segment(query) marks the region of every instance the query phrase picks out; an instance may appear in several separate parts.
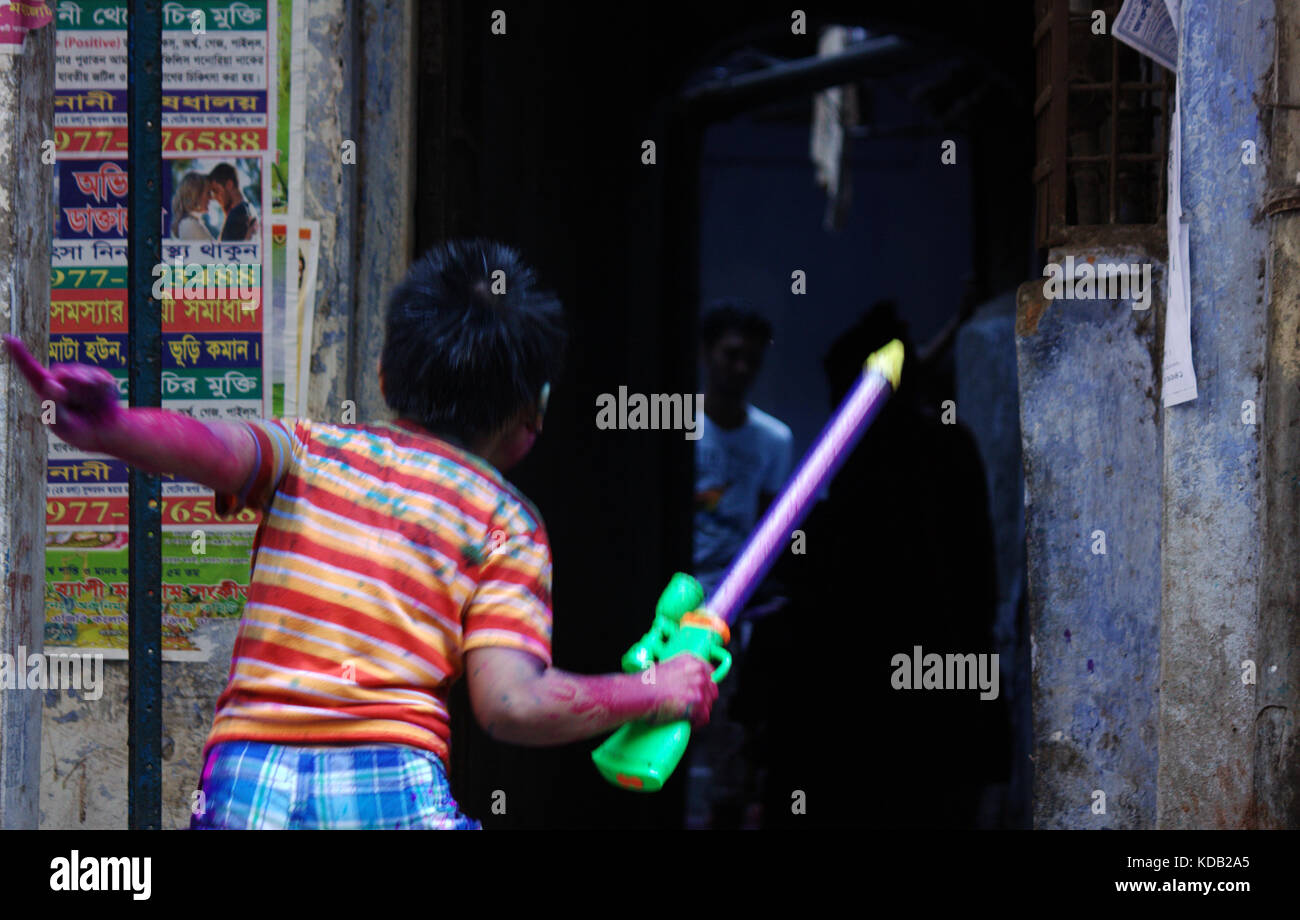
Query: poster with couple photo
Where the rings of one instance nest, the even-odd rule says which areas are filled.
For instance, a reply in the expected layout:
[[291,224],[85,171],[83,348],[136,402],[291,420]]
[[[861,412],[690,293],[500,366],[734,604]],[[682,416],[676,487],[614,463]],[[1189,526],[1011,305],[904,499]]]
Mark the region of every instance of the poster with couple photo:
[[[279,48],[279,13],[305,15],[288,0],[191,0],[163,7],[162,179],[160,277],[154,295],[162,320],[161,377],[163,407],[199,418],[236,420],[267,416],[283,398],[285,367],[283,297],[277,310],[270,292],[285,287],[285,268],[273,276],[271,261],[272,175],[278,168],[281,199],[291,172],[283,160],[282,75],[288,72],[289,48]],[[128,399],[127,319],[131,302],[127,285],[128,177],[127,1],[123,0],[60,0],[55,19],[55,227],[51,253],[50,361],[94,364],[116,376],[122,400]],[[46,648],[91,650],[125,658],[127,647],[127,592],[128,490],[126,469],[106,457],[75,451],[52,435],[47,475]],[[205,660],[210,654],[213,621],[238,617],[247,593],[247,560],[259,515],[249,510],[232,519],[215,519],[211,491],[179,477],[163,480],[163,647],[166,660]],[[206,535],[206,553],[190,551],[196,526]],[[207,28],[194,30],[191,13],[201,13]]]
[[220,159],[170,159],[163,173],[165,238],[192,242],[259,242],[261,238],[262,188],[261,157],[241,157]]

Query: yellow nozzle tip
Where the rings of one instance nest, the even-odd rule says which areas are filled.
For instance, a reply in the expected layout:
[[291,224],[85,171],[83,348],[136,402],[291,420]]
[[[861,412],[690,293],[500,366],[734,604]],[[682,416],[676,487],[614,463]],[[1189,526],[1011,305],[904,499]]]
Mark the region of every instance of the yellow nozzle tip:
[[888,379],[895,390],[899,387],[904,356],[904,347],[900,340],[894,339],[872,354],[864,364],[864,368],[877,370]]

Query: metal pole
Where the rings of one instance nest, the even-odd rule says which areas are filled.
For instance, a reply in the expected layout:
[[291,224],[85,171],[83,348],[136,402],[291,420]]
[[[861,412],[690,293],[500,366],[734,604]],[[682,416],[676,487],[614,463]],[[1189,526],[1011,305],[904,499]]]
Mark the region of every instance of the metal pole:
[[805,58],[695,86],[685,91],[681,97],[694,116],[718,119],[731,116],[750,108],[785,98],[803,96],[829,87],[877,76],[891,75],[923,58],[924,52],[895,36],[885,36],[863,42],[835,55]]
[[[161,306],[152,300],[153,267],[161,262],[161,160],[162,33],[161,0],[128,0],[128,163],[129,229],[127,243],[128,275],[128,349],[129,401],[132,408],[161,406]],[[129,475],[129,828],[134,829],[161,829],[162,790],[160,761],[162,733],[161,692],[161,490],[159,477],[131,468]]]

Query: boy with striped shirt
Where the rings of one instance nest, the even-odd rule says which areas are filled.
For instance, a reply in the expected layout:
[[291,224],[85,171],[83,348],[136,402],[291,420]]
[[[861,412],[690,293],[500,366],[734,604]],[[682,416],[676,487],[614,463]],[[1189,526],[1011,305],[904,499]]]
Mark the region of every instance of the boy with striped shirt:
[[[507,246],[478,241],[440,246],[420,258],[390,297],[379,383],[396,421],[342,426],[305,419],[206,423],[169,410],[120,408],[112,375],[87,365],[40,366],[12,337],[5,341],[40,398],[56,402],[54,434],[79,449],[109,454],[152,472],[174,472],[213,488],[219,517],[250,507],[263,513],[254,541],[251,580],[230,669],[206,746],[197,828],[478,828],[478,822],[460,813],[449,789],[449,686],[464,673],[476,719],[496,739],[526,745],[557,745],[592,737],[633,719],[706,721],[717,693],[708,664],[687,654],[659,664],[653,685],[634,675],[583,676],[560,671],[551,664],[551,558],[545,527],[535,507],[500,475],[528,454],[538,434],[565,340],[558,301],[536,289],[532,273]],[[504,272],[507,294],[493,294],[493,273]]]

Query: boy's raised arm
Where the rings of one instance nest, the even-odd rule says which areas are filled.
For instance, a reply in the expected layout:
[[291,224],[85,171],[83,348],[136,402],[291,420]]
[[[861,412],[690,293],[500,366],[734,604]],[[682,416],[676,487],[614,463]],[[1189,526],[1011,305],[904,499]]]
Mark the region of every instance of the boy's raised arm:
[[59,438],[78,449],[111,455],[150,473],[174,473],[223,493],[238,493],[251,476],[256,460],[256,447],[252,434],[242,426],[224,422],[202,422],[179,412],[147,408],[125,409],[119,405],[116,380],[102,368],[81,364],[54,365],[47,370],[27,351],[20,340],[7,335],[2,338],[15,363],[41,400],[54,403],[51,429]]

